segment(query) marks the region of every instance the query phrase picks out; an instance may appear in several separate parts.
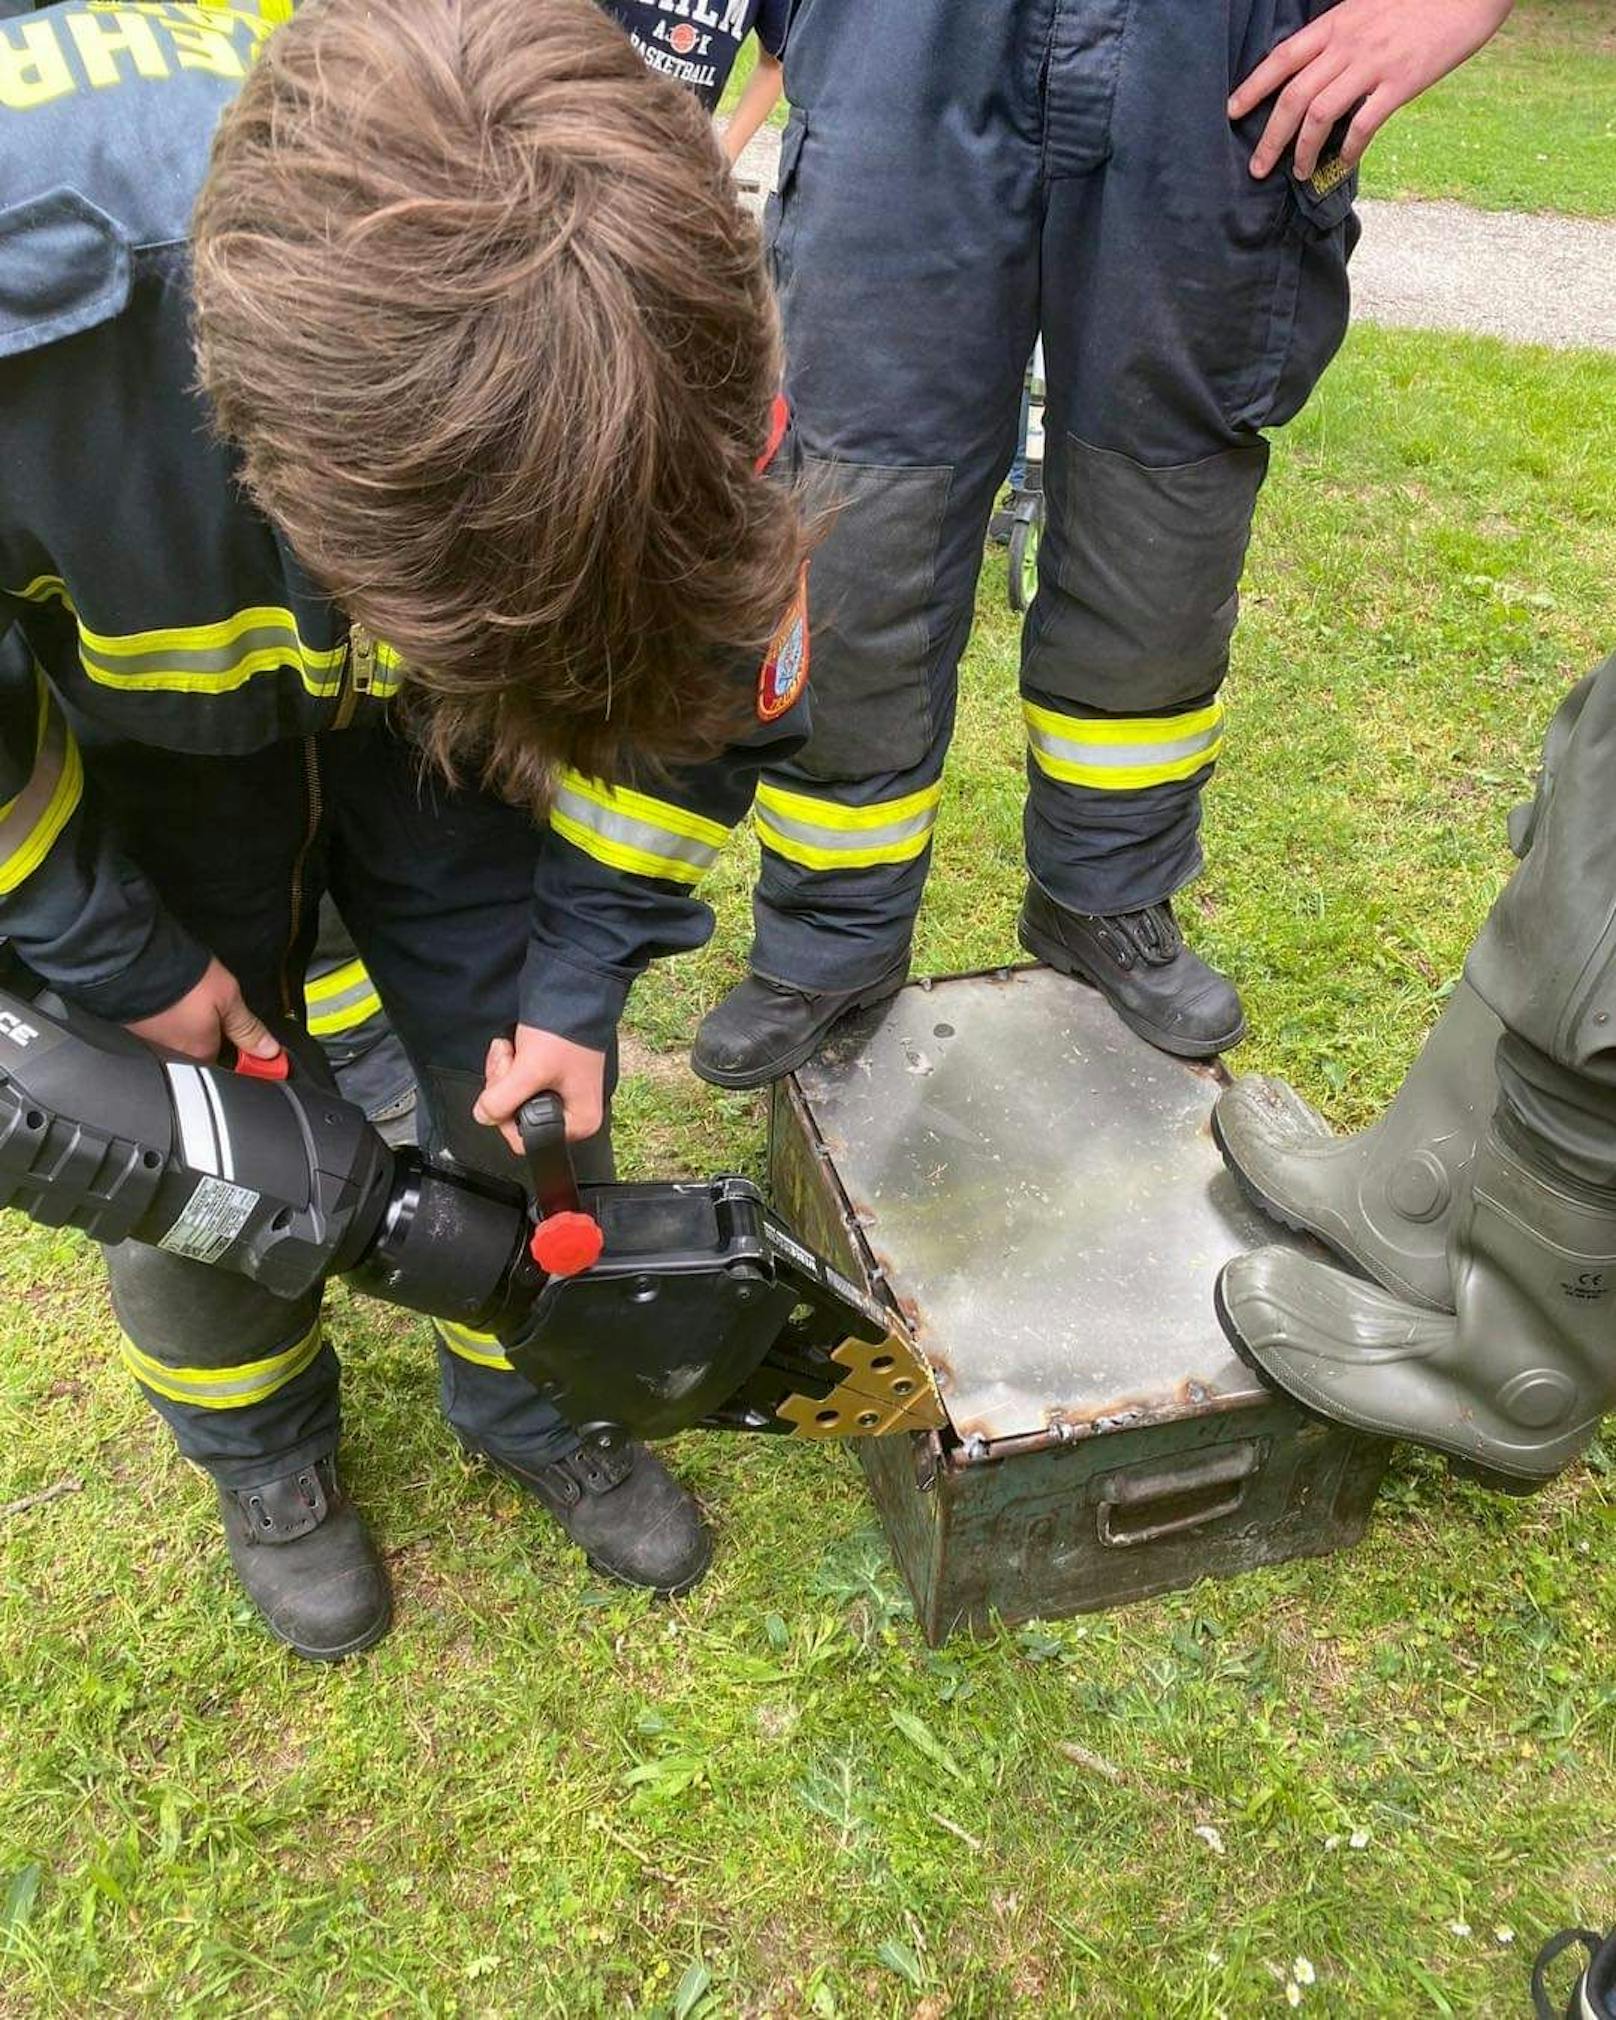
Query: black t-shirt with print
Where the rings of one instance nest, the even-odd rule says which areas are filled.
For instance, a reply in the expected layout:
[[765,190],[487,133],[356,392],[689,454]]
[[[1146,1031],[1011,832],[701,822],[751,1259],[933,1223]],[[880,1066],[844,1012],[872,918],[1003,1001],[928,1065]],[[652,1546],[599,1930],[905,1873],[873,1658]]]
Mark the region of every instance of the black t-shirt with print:
[[621,23],[648,66],[694,91],[708,110],[715,110],[746,37],[755,31],[764,49],[775,56],[781,54],[792,0],[600,0],[606,11]]

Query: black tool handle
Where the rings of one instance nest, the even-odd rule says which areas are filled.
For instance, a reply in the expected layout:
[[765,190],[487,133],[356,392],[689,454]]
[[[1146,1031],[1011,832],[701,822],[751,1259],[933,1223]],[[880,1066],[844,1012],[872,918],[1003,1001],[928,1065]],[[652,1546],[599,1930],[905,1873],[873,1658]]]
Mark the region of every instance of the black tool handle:
[[560,1212],[578,1212],[583,1209],[566,1137],[564,1106],[559,1095],[544,1092],[529,1099],[518,1111],[517,1121],[531,1177],[537,1209],[541,1218]]

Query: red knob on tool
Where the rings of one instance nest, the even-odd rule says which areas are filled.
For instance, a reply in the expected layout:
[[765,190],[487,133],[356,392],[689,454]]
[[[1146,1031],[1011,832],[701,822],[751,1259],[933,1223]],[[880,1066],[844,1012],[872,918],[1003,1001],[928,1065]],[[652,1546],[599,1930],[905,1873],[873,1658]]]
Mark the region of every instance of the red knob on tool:
[[600,1258],[604,1245],[604,1233],[598,1222],[583,1212],[564,1211],[549,1216],[540,1222],[531,1238],[530,1252],[535,1262],[549,1275],[570,1276],[587,1270]]
[[271,1057],[263,1057],[243,1051],[238,1052],[233,1070],[239,1076],[271,1081],[284,1081],[290,1077],[291,1063],[289,1054],[283,1049]]

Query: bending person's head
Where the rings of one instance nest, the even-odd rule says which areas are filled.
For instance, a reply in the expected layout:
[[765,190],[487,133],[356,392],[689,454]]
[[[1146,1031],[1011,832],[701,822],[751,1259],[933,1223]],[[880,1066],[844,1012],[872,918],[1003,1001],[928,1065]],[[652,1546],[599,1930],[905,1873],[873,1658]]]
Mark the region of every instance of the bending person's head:
[[195,224],[195,281],[201,374],[224,434],[240,448],[246,485],[318,583],[408,662],[433,751],[525,797],[556,758],[610,776],[631,752],[672,759],[709,752],[735,729],[737,655],[761,655],[794,590],[803,538],[789,494],[755,477],[779,370],[776,323],[754,226],[742,212],[707,120],[691,96],[645,69],[622,32],[587,0],[312,0],[273,37],[221,126]]

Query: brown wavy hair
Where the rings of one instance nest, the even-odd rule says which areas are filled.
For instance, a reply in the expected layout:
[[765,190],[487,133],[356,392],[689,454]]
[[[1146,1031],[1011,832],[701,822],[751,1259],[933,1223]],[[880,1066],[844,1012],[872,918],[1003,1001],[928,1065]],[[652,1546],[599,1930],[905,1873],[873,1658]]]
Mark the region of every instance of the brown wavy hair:
[[310,572],[352,616],[403,655],[423,744],[452,774],[470,769],[511,797],[539,802],[558,762],[607,779],[713,753],[749,719],[756,666],[793,594],[806,540],[791,490],[755,475],[780,370],[777,322],[758,244],[704,113],[688,93],[651,72],[592,0],[311,0],[272,37],[218,132],[194,227],[196,326],[201,379],[251,492]]

